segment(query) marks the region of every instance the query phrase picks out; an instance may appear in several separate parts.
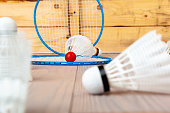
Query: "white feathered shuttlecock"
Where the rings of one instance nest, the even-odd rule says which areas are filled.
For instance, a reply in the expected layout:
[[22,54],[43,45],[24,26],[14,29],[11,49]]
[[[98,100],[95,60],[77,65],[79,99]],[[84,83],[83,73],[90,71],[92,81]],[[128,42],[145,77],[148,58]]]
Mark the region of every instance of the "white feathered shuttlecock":
[[95,48],[92,43],[87,37],[80,35],[76,35],[71,37],[66,41],[65,46],[65,53],[69,52],[70,51],[74,52],[76,55],[80,55],[89,57],[101,55],[101,50],[99,48]]
[[111,62],[105,66],[93,67],[85,71],[83,75],[82,80],[83,85],[88,92],[92,94],[100,94],[108,91],[125,90],[145,91],[149,92],[168,93],[170,94],[170,57],[166,52],[167,44],[161,41],[161,35],[157,35],[155,31],[151,31],[138,40],[129,47]]
[[[18,32],[17,30],[17,26],[15,21],[10,18],[6,17],[2,17],[4,18],[0,18],[0,59],[1,57],[0,62],[1,63],[0,65],[3,66],[2,64],[10,66],[10,68],[6,67],[8,69],[14,69],[12,70],[18,69],[20,69],[15,72],[19,73],[21,74],[15,74],[12,71],[8,71],[12,73],[13,73],[12,76],[16,77],[17,76],[21,77],[25,80],[32,81],[32,77],[30,73],[30,69],[31,65],[30,66],[31,56],[31,42],[27,40],[24,32]],[[12,65],[12,62],[14,64]],[[2,73],[1,76],[3,75]],[[24,69],[21,69],[22,68]]]
[[1,17],[0,20],[0,35],[12,35],[17,33],[17,26],[16,22],[12,19],[8,17]]
[[167,43],[167,51],[170,55],[170,39]]
[[22,32],[18,32],[17,30],[17,26],[15,22],[15,21],[10,18],[6,17],[2,17],[4,18],[0,18],[0,113],[8,113],[6,112],[15,113],[24,113],[25,102],[26,98],[27,92],[28,81],[32,80],[31,73],[30,75],[30,70],[31,64],[30,66],[31,56],[31,42],[30,42],[25,38],[25,34]]

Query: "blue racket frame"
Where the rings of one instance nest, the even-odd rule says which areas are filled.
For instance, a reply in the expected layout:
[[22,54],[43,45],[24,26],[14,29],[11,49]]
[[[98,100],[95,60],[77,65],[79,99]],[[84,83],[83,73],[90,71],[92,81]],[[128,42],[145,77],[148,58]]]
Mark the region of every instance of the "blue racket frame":
[[[106,59],[103,61],[92,61],[76,62],[67,62],[51,61],[32,61],[32,64],[35,65],[97,65],[106,64],[112,61],[112,59],[108,57],[94,56],[91,57],[93,58]],[[37,2],[35,6],[34,13],[34,23],[37,34],[41,42],[51,51],[56,54],[58,55],[35,55],[31,56],[34,58],[41,57],[65,57],[65,54],[63,53],[58,52],[47,45],[43,39],[42,38],[40,34],[38,29],[36,17],[37,13],[37,9],[40,2],[40,0],[37,0]],[[104,24],[104,13],[103,8],[99,0],[96,0],[101,10],[102,18],[102,23],[101,30],[98,36],[98,37],[94,43],[93,46],[95,46],[99,41],[103,32]]]
[[[105,59],[104,61],[93,61],[79,62],[65,62],[51,61],[32,61],[32,64],[35,65],[93,65],[106,64],[112,61],[112,59],[108,57],[94,56],[92,56],[92,58],[96,58]],[[44,57],[65,57],[62,55],[32,55],[33,58]],[[82,56],[77,56],[80,57]]]
[[[62,53],[58,52],[47,45],[43,39],[42,38],[39,32],[37,25],[36,16],[37,12],[37,8],[39,4],[40,0],[37,0],[37,2],[35,6],[34,13],[34,22],[35,28],[39,38],[44,45],[51,51],[59,55],[65,55]],[[97,39],[93,45],[94,46],[97,44],[100,39],[103,32],[104,24],[104,14],[102,6],[99,0],[96,0],[98,3],[100,7],[102,16],[102,24],[100,33]]]

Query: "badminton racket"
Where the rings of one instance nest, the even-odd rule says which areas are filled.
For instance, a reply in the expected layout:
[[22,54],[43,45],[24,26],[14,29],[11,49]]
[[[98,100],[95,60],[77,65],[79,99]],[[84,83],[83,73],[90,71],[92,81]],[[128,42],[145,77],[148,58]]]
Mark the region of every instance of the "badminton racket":
[[[102,6],[99,0],[42,0],[44,1],[38,0],[35,7],[34,14],[34,22],[36,31],[41,41],[49,50],[58,55],[57,57],[59,61],[54,61],[57,62],[64,62],[66,61],[59,58],[60,57],[64,57],[65,47],[65,42],[71,37],[75,35],[82,35],[88,37],[92,42],[94,47],[97,44],[101,37],[103,31],[104,23],[104,14]],[[104,57],[94,57],[89,61],[93,64],[99,61],[104,60],[108,61],[108,58]],[[85,64],[82,62],[89,62],[86,60],[78,60],[83,58],[79,57],[76,57],[79,59],[75,62],[81,62],[81,64]],[[37,60],[41,61],[43,56],[37,57],[36,55],[36,60],[34,55],[34,59],[33,61]],[[46,57],[45,55],[47,62],[49,58],[50,62],[52,58],[53,57]],[[98,63],[102,65],[102,62]],[[56,56],[52,56],[55,57],[56,59]]]

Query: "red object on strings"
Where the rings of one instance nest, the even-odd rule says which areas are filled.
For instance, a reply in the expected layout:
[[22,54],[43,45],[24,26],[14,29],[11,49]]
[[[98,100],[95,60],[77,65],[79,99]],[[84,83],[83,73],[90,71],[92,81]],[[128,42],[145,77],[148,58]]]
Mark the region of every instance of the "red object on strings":
[[65,56],[65,60],[68,62],[74,62],[76,59],[76,54],[73,52],[68,52]]

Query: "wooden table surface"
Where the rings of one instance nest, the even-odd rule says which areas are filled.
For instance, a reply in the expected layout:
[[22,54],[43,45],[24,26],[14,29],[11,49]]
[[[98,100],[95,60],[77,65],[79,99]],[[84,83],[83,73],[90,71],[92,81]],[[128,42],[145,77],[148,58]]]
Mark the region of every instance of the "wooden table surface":
[[[134,92],[128,91],[130,92],[109,93],[104,95],[89,95],[82,86],[81,79],[83,72],[91,66],[50,66],[34,65],[32,68],[32,75],[34,80],[30,83],[29,88],[28,97],[26,105],[26,113],[111,113],[109,112],[117,113],[121,112],[132,113],[141,113],[170,112],[170,95],[156,94],[150,93]],[[113,58],[118,54],[106,54],[103,56],[109,56]]]

